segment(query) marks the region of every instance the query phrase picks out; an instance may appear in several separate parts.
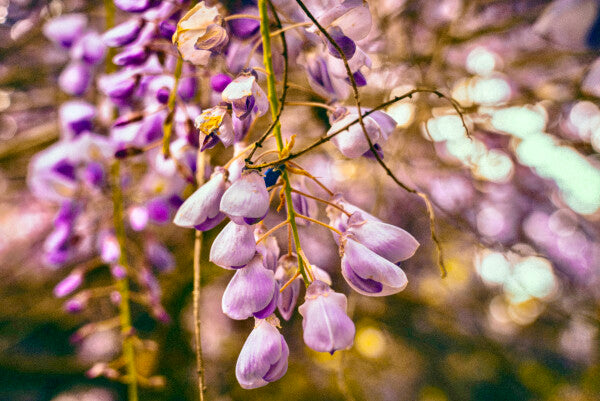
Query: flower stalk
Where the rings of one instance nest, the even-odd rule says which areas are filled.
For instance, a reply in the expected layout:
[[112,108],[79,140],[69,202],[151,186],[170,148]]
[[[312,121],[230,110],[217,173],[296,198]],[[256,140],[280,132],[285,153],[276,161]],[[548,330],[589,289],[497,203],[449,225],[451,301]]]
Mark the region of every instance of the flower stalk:
[[[277,147],[281,158],[284,147],[281,130],[281,125],[278,119],[279,101],[277,97],[275,77],[273,69],[271,51],[271,41],[268,12],[267,7],[267,0],[259,0],[258,3],[259,14],[261,19],[260,29],[263,47],[263,57],[265,68],[267,72],[267,78],[268,98],[272,117],[276,122],[273,128],[273,134],[276,139]],[[288,217],[292,233],[295,248],[298,254],[302,251],[295,219],[296,215],[292,200],[292,189],[287,171],[283,168],[281,176],[284,184],[284,191]],[[304,266],[303,258],[298,258],[298,268],[306,285],[310,282]]]
[[136,368],[133,329],[131,322],[130,300],[129,281],[128,283],[129,269],[126,253],[126,239],[123,212],[123,198],[120,183],[120,163],[117,159],[111,166],[110,172],[111,176],[113,200],[113,220],[116,236],[120,249],[119,263],[126,271],[126,276],[117,280],[116,285],[121,299],[119,305],[119,319],[121,327],[121,332],[123,344],[123,356],[126,362],[126,370],[128,390],[128,401],[138,401],[138,380]]

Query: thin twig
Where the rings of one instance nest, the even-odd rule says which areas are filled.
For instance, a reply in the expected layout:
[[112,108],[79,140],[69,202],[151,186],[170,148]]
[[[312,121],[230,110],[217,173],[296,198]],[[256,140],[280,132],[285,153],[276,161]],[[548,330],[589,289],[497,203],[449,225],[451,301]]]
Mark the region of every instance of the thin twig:
[[261,236],[256,242],[257,245],[265,239],[270,235],[276,231],[280,228],[288,224],[289,224],[289,220],[286,220],[282,222],[270,229]]
[[[353,74],[349,66],[347,58],[341,48],[325,29],[309,11],[301,0],[295,0],[298,4],[323,35],[336,50],[344,63],[347,75],[352,87],[358,114],[358,121],[362,129],[364,136],[368,143],[371,151],[379,164],[393,180],[395,183],[408,192],[415,193],[425,201],[430,220],[431,237],[436,246],[438,254],[438,262],[442,277],[445,277],[447,273],[443,261],[443,252],[435,231],[435,218],[433,210],[426,194],[416,191],[400,181],[392,172],[382,159],[375,148],[364,124],[361,107],[358,88]],[[462,121],[468,136],[468,130],[460,112]],[[458,105],[451,101],[454,108]]]
[[[205,379],[201,335],[201,316],[200,312],[201,292],[201,267],[202,263],[201,259],[203,236],[203,231],[195,230],[193,266],[193,304],[194,326],[195,353],[196,355],[196,369],[198,377],[198,381],[199,401],[204,401]],[[208,156],[205,152],[198,150],[197,159],[196,181],[199,188],[204,182],[204,174]]]
[[342,207],[332,202],[330,202],[326,200],[306,193],[292,188],[292,192],[297,193],[305,197],[310,198],[315,200],[326,204],[338,209],[339,210],[348,216],[348,217],[352,215],[348,212]]

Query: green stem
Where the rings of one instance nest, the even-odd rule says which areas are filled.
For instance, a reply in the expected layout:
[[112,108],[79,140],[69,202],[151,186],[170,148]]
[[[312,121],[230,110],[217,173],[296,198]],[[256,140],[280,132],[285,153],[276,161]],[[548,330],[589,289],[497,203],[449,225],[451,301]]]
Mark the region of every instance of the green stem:
[[[258,6],[261,22],[260,26],[263,48],[263,60],[265,68],[267,72],[267,82],[268,96],[272,118],[277,119],[279,108],[279,103],[276,91],[276,85],[272,62],[270,32],[267,4],[267,0],[258,0]],[[301,254],[301,246],[295,219],[296,215],[292,200],[292,189],[287,171],[283,168],[281,176],[284,184],[284,190],[287,209],[287,213],[293,235],[294,243],[298,257],[298,267],[301,274],[306,285],[310,282],[305,269]],[[281,155],[284,146],[281,131],[281,125],[278,120],[273,129],[273,133],[276,139],[277,148]]]
[[[115,26],[115,16],[116,8],[114,4],[113,0],[104,0],[105,18],[105,26],[106,30],[107,30]],[[116,52],[116,48],[110,47],[106,54],[106,66],[105,68],[107,73],[111,73],[116,70],[116,66],[113,64],[112,59]]]
[[120,247],[120,253],[119,262],[126,272],[126,277],[117,280],[116,285],[121,298],[119,305],[119,317],[121,328],[121,334],[123,338],[123,356],[126,361],[126,365],[128,389],[128,401],[138,401],[138,384],[135,357],[133,329],[131,322],[130,302],[129,281],[128,283],[129,270],[126,253],[126,237],[123,216],[123,198],[120,183],[120,163],[117,159],[111,166],[111,176],[113,199],[113,217],[116,236]]
[[170,158],[170,140],[172,133],[173,129],[173,125],[175,110],[175,105],[177,96],[177,92],[178,86],[182,71],[183,61],[181,57],[178,57],[177,60],[174,73],[174,79],[175,79],[173,87],[170,93],[167,105],[168,113],[163,126],[164,135],[163,136],[163,154],[165,158]]

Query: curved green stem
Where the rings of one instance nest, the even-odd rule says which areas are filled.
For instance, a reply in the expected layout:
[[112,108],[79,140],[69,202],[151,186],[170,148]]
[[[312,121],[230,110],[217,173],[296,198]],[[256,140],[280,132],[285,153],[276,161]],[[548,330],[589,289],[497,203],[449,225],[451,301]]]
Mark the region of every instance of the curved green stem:
[[[261,19],[260,29],[263,47],[263,60],[265,68],[267,72],[267,82],[268,96],[272,117],[274,120],[278,118],[279,104],[277,96],[275,78],[273,70],[271,51],[270,31],[267,4],[267,0],[259,0],[258,3],[259,14]],[[287,171],[283,168],[281,177],[284,184],[284,189],[288,218],[292,231],[296,252],[299,256],[302,251],[295,219],[296,215],[292,200],[292,189]],[[281,153],[284,147],[281,131],[281,125],[278,120],[273,128],[273,133],[276,139],[278,151]],[[306,285],[310,282],[302,258],[298,256],[298,268]]]
[[129,284],[128,279],[130,270],[128,265],[125,246],[126,242],[125,226],[123,220],[123,198],[120,183],[120,163],[117,159],[111,166],[111,179],[113,198],[113,219],[117,240],[119,244],[120,250],[119,264],[124,268],[127,274],[124,278],[118,279],[116,285],[121,298],[119,305],[119,318],[121,329],[123,354],[126,364],[128,391],[128,401],[138,401],[138,381],[135,358],[133,328],[131,323],[130,300]]

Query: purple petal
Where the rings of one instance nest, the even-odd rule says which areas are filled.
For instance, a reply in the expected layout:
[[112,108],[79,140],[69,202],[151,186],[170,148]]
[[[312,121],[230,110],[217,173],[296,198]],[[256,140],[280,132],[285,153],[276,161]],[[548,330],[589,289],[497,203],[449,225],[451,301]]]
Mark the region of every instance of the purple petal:
[[91,71],[89,66],[81,62],[73,61],[63,69],[58,79],[59,87],[65,92],[74,96],[80,96],[85,93],[91,82],[92,76]]
[[139,65],[144,63],[148,59],[148,54],[144,47],[130,47],[115,55],[112,60],[114,64],[120,66],[135,65]]
[[134,18],[126,21],[105,32],[102,36],[103,43],[110,47],[118,47],[127,45],[136,40],[144,24],[144,19]]
[[[224,292],[222,300],[222,309],[224,313],[232,319],[241,320],[246,319],[254,314],[262,311],[272,303],[276,289],[276,283],[274,279],[274,273],[266,268],[262,265],[262,257],[257,254],[246,267],[237,270]],[[274,310],[276,304],[275,302],[272,308]]]
[[[356,50],[356,46],[353,40],[346,36],[339,27],[332,27],[329,31],[329,33],[332,38],[341,49],[344,55],[347,60],[351,59],[354,54]],[[339,59],[342,58],[340,54],[336,48],[327,40],[327,47],[330,54]]]
[[274,312],[277,307],[279,295],[279,286],[277,285],[276,284],[275,289],[272,298],[268,305],[260,311],[253,313],[254,317],[261,319],[263,319],[269,316]]
[[106,53],[106,47],[102,42],[98,33],[94,32],[88,32],[76,42],[71,51],[71,58],[75,60],[81,60],[88,64],[93,65],[97,64],[103,60]]
[[344,349],[351,347],[353,343],[355,332],[355,325],[346,313],[347,302],[345,296],[331,290],[327,284],[316,279],[307,289],[305,303],[299,307],[299,311],[303,318],[303,337],[306,344],[312,349],[319,352],[328,352],[332,354],[337,350]]
[[[402,291],[408,283],[407,278],[403,270],[391,262],[370,250],[365,246],[347,237],[343,239],[342,273],[350,286],[358,292],[364,295],[368,295],[383,296],[392,294]],[[379,285],[375,283],[381,284],[381,288],[379,291]]]
[[87,19],[85,15],[81,14],[66,14],[61,16],[54,18],[46,23],[43,28],[43,32],[45,36],[54,42],[68,49],[83,33],[87,24]]
[[256,325],[244,344],[241,351],[236,364],[236,377],[241,386],[246,389],[250,389],[263,386],[270,382],[278,379],[284,375],[287,369],[287,363],[289,352],[287,345],[283,337],[275,327],[267,320],[257,320]]
[[352,234],[354,239],[362,244],[372,251],[394,263],[405,260],[413,256],[419,246],[419,242],[410,234],[401,228],[381,222],[368,220],[363,220],[361,213],[354,213],[350,218],[348,232]]
[[208,225],[213,227],[219,223],[224,217],[220,212],[219,208],[221,200],[226,189],[226,180],[225,175],[221,173],[216,173],[211,179],[192,194],[180,207],[174,219],[174,223],[179,226],[186,227],[191,227],[204,225],[208,219],[211,221]]
[[219,93],[223,92],[227,85],[232,82],[232,78],[228,75],[224,74],[220,73],[222,74],[217,74],[211,77],[210,82],[211,87],[214,91]]
[[114,0],[115,6],[124,11],[129,12],[142,12],[156,5],[157,5],[157,1],[153,0]]
[[256,246],[253,233],[253,227],[246,225],[239,225],[234,222],[229,222],[223,229],[215,239],[212,245],[210,252],[209,260],[214,263],[224,268],[230,268],[233,266],[243,266],[250,262],[256,253]]
[[224,194],[220,203],[220,210],[228,215],[234,221],[243,224],[245,219],[262,219],[268,211],[269,207],[269,196],[263,179],[258,172],[251,172],[242,175],[239,179],[234,182],[231,186]]
[[90,131],[92,128],[92,121],[96,114],[96,110],[93,105],[84,101],[75,100],[66,102],[60,106],[59,113],[61,125],[63,132],[68,134],[68,137],[75,136],[85,131]]

